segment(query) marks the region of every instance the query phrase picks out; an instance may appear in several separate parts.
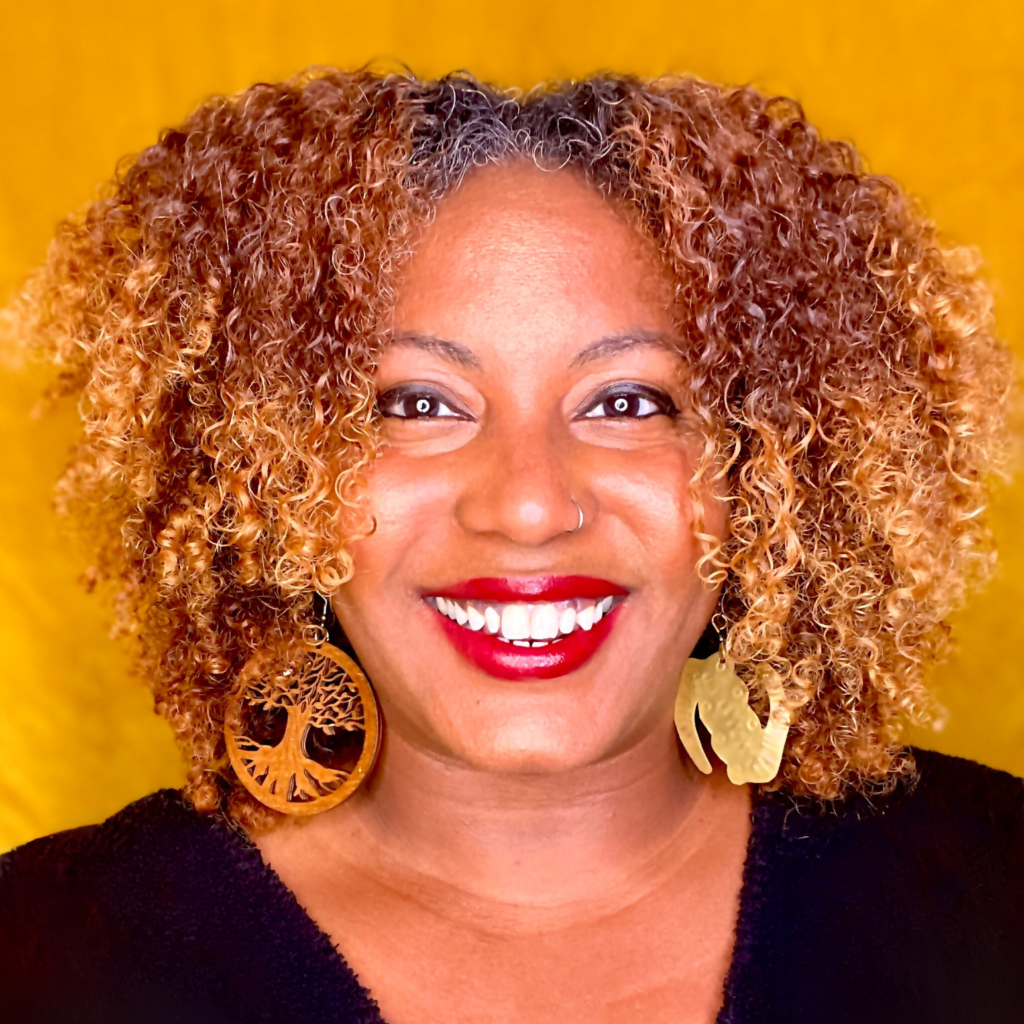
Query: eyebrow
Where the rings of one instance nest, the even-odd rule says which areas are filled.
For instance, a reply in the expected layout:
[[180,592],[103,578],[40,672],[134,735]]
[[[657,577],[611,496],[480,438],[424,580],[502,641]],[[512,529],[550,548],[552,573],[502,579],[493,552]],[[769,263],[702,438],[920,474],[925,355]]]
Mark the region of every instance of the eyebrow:
[[573,360],[574,366],[597,360],[610,357],[637,347],[654,347],[672,351],[676,350],[669,339],[660,333],[638,329],[604,337],[588,345],[577,354]]
[[480,360],[472,350],[466,346],[458,343],[438,338],[434,336],[415,333],[403,333],[394,336],[391,340],[392,344],[414,347],[438,356],[443,359],[461,366],[476,369],[480,368]]
[[[655,347],[673,351],[675,346],[661,333],[642,330],[631,330],[626,332],[601,338],[584,347],[573,359],[573,365],[579,365],[616,355],[637,347]],[[459,343],[420,333],[408,332],[393,336],[391,343],[420,349],[460,366],[476,369],[481,367],[480,360],[470,348]]]

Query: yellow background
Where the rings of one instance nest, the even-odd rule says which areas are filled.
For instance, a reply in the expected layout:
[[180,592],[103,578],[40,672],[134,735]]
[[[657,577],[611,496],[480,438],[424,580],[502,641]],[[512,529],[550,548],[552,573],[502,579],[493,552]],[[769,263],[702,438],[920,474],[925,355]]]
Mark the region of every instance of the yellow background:
[[[516,86],[608,68],[648,75],[677,70],[728,83],[748,82],[797,97],[824,133],[855,140],[873,169],[890,174],[919,196],[952,240],[980,247],[996,290],[1002,332],[1019,354],[1024,347],[1024,9],[1017,0],[844,0],[621,1],[528,0],[514,4],[396,0],[183,0],[158,5],[129,0],[3,0],[0,12],[0,295],[5,295],[41,256],[57,218],[84,203],[122,155],[139,150],[211,93],[238,91],[255,80],[281,79],[308,65],[405,64],[424,77],[463,67],[496,82]],[[41,834],[98,819],[158,786],[180,784],[183,774],[167,727],[153,715],[143,684],[128,677],[126,652],[107,639],[103,598],[85,596],[75,584],[82,562],[50,512],[49,492],[72,436],[73,409],[41,422],[29,418],[41,377],[3,371],[0,382],[0,850]],[[1024,537],[1024,481],[999,495],[994,512],[1003,551],[1001,575],[956,622],[959,651],[935,678],[950,715],[946,730],[914,739],[1024,775]]]

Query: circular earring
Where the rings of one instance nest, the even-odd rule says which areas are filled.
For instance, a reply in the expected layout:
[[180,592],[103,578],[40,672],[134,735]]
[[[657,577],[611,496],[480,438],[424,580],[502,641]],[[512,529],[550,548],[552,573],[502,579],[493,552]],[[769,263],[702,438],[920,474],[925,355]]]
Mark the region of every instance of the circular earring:
[[224,732],[229,760],[240,782],[251,795],[271,809],[293,816],[311,816],[336,806],[352,794],[370,772],[379,750],[380,724],[377,702],[369,681],[353,659],[327,642],[314,646],[303,641],[289,641],[284,659],[260,651],[242,670],[239,689],[228,707]]

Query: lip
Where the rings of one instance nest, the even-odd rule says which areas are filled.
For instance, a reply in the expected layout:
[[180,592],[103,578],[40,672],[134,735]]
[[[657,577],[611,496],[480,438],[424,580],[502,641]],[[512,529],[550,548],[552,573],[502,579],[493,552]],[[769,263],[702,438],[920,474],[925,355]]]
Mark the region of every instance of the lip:
[[[578,629],[563,639],[542,648],[518,647],[485,632],[466,629],[435,611],[440,627],[458,653],[478,669],[493,677],[510,681],[553,679],[576,671],[593,657],[609,637],[623,607],[624,601],[604,615],[589,631]],[[439,596],[462,600],[506,602],[524,601],[551,602],[579,597],[595,599],[610,596],[626,596],[629,590],[605,580],[580,576],[478,578],[430,592],[430,596]]]
[[424,595],[448,597],[458,600],[473,600],[503,602],[508,603],[519,601],[554,602],[579,597],[593,599],[610,596],[627,596],[628,590],[607,580],[585,576],[525,576],[521,577],[494,577],[470,579],[442,589],[428,591]]

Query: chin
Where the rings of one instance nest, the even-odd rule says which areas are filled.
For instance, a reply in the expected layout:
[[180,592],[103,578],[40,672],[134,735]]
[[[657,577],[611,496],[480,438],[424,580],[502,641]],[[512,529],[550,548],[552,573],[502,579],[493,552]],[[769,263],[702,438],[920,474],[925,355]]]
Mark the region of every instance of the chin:
[[552,723],[529,722],[516,727],[505,723],[489,735],[484,729],[475,735],[471,744],[459,744],[458,757],[478,769],[499,774],[554,774],[588,766],[607,757],[612,744],[594,736],[588,737],[580,735],[578,724],[575,728],[552,729]]

